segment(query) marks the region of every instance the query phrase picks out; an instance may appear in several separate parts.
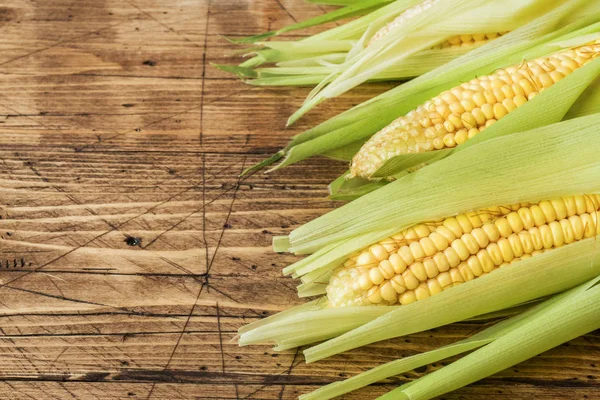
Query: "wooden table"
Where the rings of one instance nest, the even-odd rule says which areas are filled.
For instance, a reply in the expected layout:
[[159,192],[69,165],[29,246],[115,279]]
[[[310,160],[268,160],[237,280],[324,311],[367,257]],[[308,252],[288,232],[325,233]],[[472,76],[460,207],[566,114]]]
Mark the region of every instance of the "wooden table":
[[[293,399],[324,384],[347,377],[397,357],[424,351],[456,340],[481,328],[481,324],[460,324],[371,346],[306,366],[300,351],[273,352],[268,346],[238,347],[235,342],[236,330],[244,324],[301,302],[296,296],[294,280],[281,276],[281,268],[297,258],[271,252],[271,239],[330,210],[335,204],[326,199],[326,186],[345,166],[318,158],[270,175],[258,174],[240,181],[239,172],[283,146],[290,136],[390,87],[385,85],[365,87],[317,109],[294,128],[283,129],[285,119],[300,103],[308,89],[249,87],[209,66],[208,62],[233,63],[233,47],[218,35],[247,36],[326,12],[326,8],[296,0],[5,0],[0,7],[0,236],[2,296],[0,302],[0,399]],[[600,337],[595,332],[444,398],[449,399],[599,399]],[[395,378],[345,397],[349,399],[369,399],[425,372],[421,370]]]

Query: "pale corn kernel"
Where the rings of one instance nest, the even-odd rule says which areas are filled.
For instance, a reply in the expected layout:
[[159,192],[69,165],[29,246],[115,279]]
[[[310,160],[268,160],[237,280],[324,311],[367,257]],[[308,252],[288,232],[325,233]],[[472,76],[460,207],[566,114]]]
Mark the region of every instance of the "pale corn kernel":
[[587,212],[587,205],[584,196],[578,195],[579,196],[574,196],[574,199],[577,211],[577,214],[583,214]]
[[448,248],[443,251],[443,252],[451,267],[452,268],[453,268],[460,264],[461,259],[458,254],[452,247],[448,247]]
[[534,227],[529,230],[530,235],[531,235],[534,247],[536,251],[540,250],[544,248],[544,243],[542,238],[542,234],[538,227]]
[[503,259],[505,262],[509,262],[513,260],[515,257],[514,253],[510,244],[509,240],[505,238],[501,238],[497,243],[500,250],[502,254]]
[[467,233],[471,232],[473,228],[473,224],[470,218],[465,214],[460,214],[455,217],[455,219],[458,223],[460,226],[463,233]]
[[544,214],[546,222],[551,222],[556,220],[557,218],[556,212],[551,202],[549,201],[543,201],[538,204]]
[[450,269],[450,264],[444,253],[436,253],[438,254],[434,255],[433,259],[436,264],[437,268],[440,272],[444,272]]
[[431,238],[429,237],[425,237],[420,240],[419,243],[424,252],[426,256],[432,256],[438,252],[438,250],[435,244]]
[[[437,227],[436,228],[435,232],[439,234],[445,238],[448,243],[454,240],[457,236],[454,232],[454,231],[450,229],[446,226],[442,225]],[[445,223],[445,222],[446,221],[442,222]]]
[[372,287],[367,293],[367,298],[369,302],[373,304],[377,304],[381,303],[382,299],[381,291],[379,287]]
[[570,224],[573,228],[573,233],[575,240],[581,240],[584,236],[584,231],[585,231],[582,219],[578,216],[572,215],[574,216],[570,216],[568,220],[569,220]]
[[536,227],[546,224],[546,217],[542,209],[537,205],[532,205],[534,206],[530,207],[530,211],[532,212],[533,219]]
[[376,268],[371,268],[369,271],[369,276],[371,280],[375,285],[379,285],[380,284],[384,281],[384,279],[383,275],[379,269],[380,268],[374,267]]
[[477,254],[477,258],[478,258],[484,272],[489,272],[493,270],[495,266],[494,262],[492,258],[487,250],[481,249]]
[[428,276],[424,264],[421,262],[417,262],[415,263],[409,267],[410,272],[416,277],[415,278],[422,282],[426,280]]
[[391,282],[387,281],[384,285],[382,285],[380,289],[382,299],[388,302],[394,304],[397,300],[397,293],[392,286]]
[[546,249],[550,249],[552,247],[553,243],[553,237],[552,232],[549,226],[547,225],[543,225],[539,227],[538,227],[540,232],[544,248]]
[[595,236],[597,230],[596,226],[596,222],[590,215],[586,213],[587,214],[582,214],[581,217],[585,229],[584,232],[584,236],[585,238],[589,238]]
[[567,208],[565,203],[561,198],[560,198],[549,200],[555,212],[557,219],[558,221],[567,217]]
[[533,218],[533,216],[529,207],[521,207],[517,212],[518,215],[521,221],[523,228],[527,230],[535,226],[535,222]]
[[524,252],[524,249],[521,241],[519,236],[516,234],[512,234],[506,239],[508,240],[514,255],[517,258],[522,256]]
[[373,246],[372,245],[370,249],[369,250],[378,261],[386,260],[389,256],[388,252],[385,249],[382,245],[378,244]]
[[575,237],[573,228],[571,224],[568,219],[562,219],[558,222],[560,223],[561,230],[563,234],[564,243],[569,244],[575,241]]
[[407,289],[411,290],[417,287],[419,283],[419,281],[411,271],[410,269],[407,269],[402,275],[403,278]]
[[426,283],[421,283],[415,290],[415,296],[417,300],[422,300],[431,296],[430,295],[429,289]]
[[402,246],[398,251],[398,253],[404,262],[408,265],[412,264],[414,262],[414,258],[412,253],[410,249],[406,246]]
[[416,301],[417,300],[415,292],[412,290],[401,294],[399,298],[400,303],[403,305],[407,305],[412,303]]
[[410,243],[409,248],[412,254],[414,259],[418,260],[424,258],[426,254],[425,253],[420,243],[418,242],[414,242]]
[[513,233],[512,229],[506,218],[500,218],[493,222],[494,223],[499,232],[501,237],[507,237],[511,234]]
[[442,292],[443,288],[438,281],[439,280],[433,279],[429,279],[427,282],[427,286],[431,295],[434,295]]
[[450,270],[450,276],[453,283],[453,284],[460,283],[464,282],[464,279],[461,273],[457,267]]
[[455,140],[457,145],[460,145],[464,143],[468,140],[468,131],[465,129],[461,129],[457,131],[454,137]]
[[478,277],[482,275],[484,271],[482,266],[477,256],[471,256],[466,262],[469,268],[476,277]]
[[444,289],[448,288],[448,287],[452,286],[452,280],[451,276],[449,272],[443,272],[436,277],[436,279],[440,286]]
[[490,239],[482,228],[476,228],[470,233],[477,242],[479,248],[484,248],[489,244],[490,240]]
[[392,255],[391,253],[389,260],[394,269],[394,270],[396,274],[400,274],[406,270],[407,266],[407,265],[404,261],[397,253],[393,253]]
[[453,217],[449,218],[448,218],[443,221],[443,226],[450,230],[456,236],[454,237],[458,237],[462,236],[463,232],[461,226],[457,220]]
[[458,239],[457,239],[452,242],[451,247],[456,253],[462,261],[466,260],[469,256],[470,252],[466,245],[462,240]]
[[395,275],[395,271],[390,261],[388,260],[382,260],[379,264],[379,269],[385,280],[389,280],[390,279]]
[[475,279],[475,276],[467,264],[468,263],[461,263],[458,267],[458,269],[462,277],[465,282]]
[[493,223],[487,223],[482,226],[482,229],[491,242],[495,242],[501,237],[500,232],[496,225]]
[[359,256],[357,260],[357,265],[362,266],[371,266],[375,264],[377,264],[377,259],[369,252],[364,252],[359,255]]
[[436,276],[440,273],[434,260],[430,258],[425,260],[424,259],[423,265],[426,272],[428,278],[432,278]]
[[478,242],[477,241],[470,233],[467,233],[462,236],[460,240],[464,243],[470,253],[471,254],[475,254],[479,251],[480,247]]
[[527,231],[523,231],[518,234],[520,242],[523,248],[523,253],[528,254],[532,253],[534,251],[534,247],[533,240],[531,234]]
[[488,245],[487,250],[495,265],[500,265],[503,261],[503,257],[502,252],[498,244],[499,243],[490,243],[492,244]]
[[373,283],[369,276],[365,274],[364,274],[360,276],[358,283],[360,288],[364,291],[368,290],[369,289],[373,286]]

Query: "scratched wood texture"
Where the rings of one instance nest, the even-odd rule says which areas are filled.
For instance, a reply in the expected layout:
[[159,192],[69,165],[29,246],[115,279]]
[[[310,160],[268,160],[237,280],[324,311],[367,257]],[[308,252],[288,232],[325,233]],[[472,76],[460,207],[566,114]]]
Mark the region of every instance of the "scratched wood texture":
[[[326,12],[326,8],[294,0],[4,0],[0,9],[0,399],[288,399],[393,359],[447,344],[481,329],[480,324],[460,324],[367,347],[311,365],[305,365],[300,351],[275,352],[262,346],[239,348],[235,342],[236,330],[244,324],[299,303],[292,279],[281,277],[280,269],[296,259],[290,255],[271,253],[271,236],[283,234],[336,206],[326,199],[326,184],[345,167],[323,159],[312,160],[271,175],[258,174],[243,180],[237,178],[240,171],[281,147],[290,136],[390,87],[385,85],[365,87],[320,108],[292,129],[282,129],[286,118],[300,103],[308,89],[252,88],[210,67],[208,62],[234,62],[232,46],[219,35],[248,36]],[[600,337],[598,331],[450,395],[445,399],[599,399]],[[349,395],[347,399],[371,399],[425,372],[421,369]]]

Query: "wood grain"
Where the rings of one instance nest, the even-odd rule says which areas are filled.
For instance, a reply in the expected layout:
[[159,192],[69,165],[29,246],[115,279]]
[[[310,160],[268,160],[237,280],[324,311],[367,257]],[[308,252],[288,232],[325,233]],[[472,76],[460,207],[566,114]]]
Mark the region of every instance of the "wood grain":
[[[293,279],[281,276],[281,268],[297,258],[271,252],[271,237],[283,234],[337,206],[326,198],[327,183],[346,166],[322,159],[310,160],[270,175],[259,174],[239,180],[239,172],[284,145],[289,137],[392,86],[388,84],[366,86],[319,108],[293,128],[283,129],[287,116],[299,105],[309,89],[248,87],[207,63],[234,63],[233,48],[221,35],[246,36],[325,13],[328,8],[295,0],[39,0],[7,0],[0,9],[0,399],[288,399],[385,362],[453,342],[482,328],[481,324],[465,323],[369,346],[307,366],[299,350],[276,353],[264,346],[237,347],[235,340],[237,328],[298,303]],[[599,399],[600,335],[596,331],[495,376],[448,395],[445,399]],[[419,371],[396,377],[345,397],[349,399],[373,398],[426,371]]]

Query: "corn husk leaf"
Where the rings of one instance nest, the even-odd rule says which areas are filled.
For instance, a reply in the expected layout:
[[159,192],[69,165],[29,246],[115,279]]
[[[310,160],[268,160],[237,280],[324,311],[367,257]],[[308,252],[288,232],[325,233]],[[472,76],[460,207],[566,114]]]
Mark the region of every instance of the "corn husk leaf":
[[556,299],[551,299],[552,304],[520,321],[491,343],[447,366],[380,397],[383,400],[399,399],[422,400],[433,398],[464,386],[510,367],[575,338],[600,328],[600,279],[596,278]]

